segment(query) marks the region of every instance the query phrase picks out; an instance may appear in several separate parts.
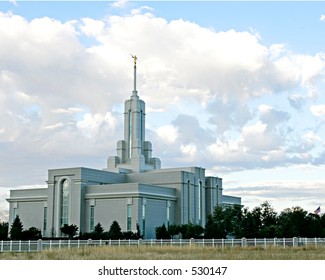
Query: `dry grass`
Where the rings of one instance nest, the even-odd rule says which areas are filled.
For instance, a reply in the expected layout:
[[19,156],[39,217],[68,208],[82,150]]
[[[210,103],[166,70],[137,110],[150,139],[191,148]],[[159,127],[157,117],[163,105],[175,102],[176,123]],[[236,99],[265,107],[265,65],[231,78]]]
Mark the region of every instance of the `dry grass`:
[[325,260],[325,247],[316,248],[310,247],[281,248],[271,247],[264,248],[260,247],[252,247],[242,248],[238,247],[232,248],[217,248],[196,246],[188,247],[169,246],[163,247],[153,247],[147,246],[135,247],[120,246],[122,247],[102,247],[84,247],[77,249],[45,250],[41,252],[29,253],[0,253],[0,259],[11,260],[215,260],[219,259],[228,260]]

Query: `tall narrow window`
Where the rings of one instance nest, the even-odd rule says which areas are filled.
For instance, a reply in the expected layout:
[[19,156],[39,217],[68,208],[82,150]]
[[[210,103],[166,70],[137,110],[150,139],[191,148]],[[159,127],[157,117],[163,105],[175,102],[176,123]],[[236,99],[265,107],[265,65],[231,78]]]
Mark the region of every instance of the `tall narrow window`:
[[60,218],[61,226],[62,226],[69,223],[69,218],[68,220],[69,212],[69,200],[70,188],[70,184],[68,180],[66,179],[62,182],[61,189],[61,220]]
[[47,207],[44,207],[43,212],[43,234],[42,232],[43,237],[46,237],[47,221]]
[[166,223],[168,227],[170,223],[170,211],[171,205],[170,201],[167,201],[166,214]]
[[17,216],[17,207],[13,208],[13,222]]
[[143,139],[143,112],[141,109],[140,114],[140,143],[142,143]]
[[191,199],[190,194],[190,182],[188,179],[187,184],[187,204],[188,208],[187,210],[188,214],[187,212],[188,216],[188,221],[190,224],[191,220],[191,204],[190,206],[191,202],[190,204]]
[[128,142],[129,146],[129,158],[133,157],[132,156],[132,112],[133,111],[129,110],[129,125],[128,123],[129,129],[129,144]]
[[94,216],[95,208],[94,206],[90,206],[90,231],[93,231],[94,229]]
[[199,225],[201,225],[202,217],[202,181],[199,181],[199,186],[198,201],[198,211]]
[[127,231],[131,231],[132,227],[132,204],[128,204],[130,205],[127,205]]
[[146,200],[147,199],[143,198],[142,209],[142,232],[143,238],[145,238],[146,230]]

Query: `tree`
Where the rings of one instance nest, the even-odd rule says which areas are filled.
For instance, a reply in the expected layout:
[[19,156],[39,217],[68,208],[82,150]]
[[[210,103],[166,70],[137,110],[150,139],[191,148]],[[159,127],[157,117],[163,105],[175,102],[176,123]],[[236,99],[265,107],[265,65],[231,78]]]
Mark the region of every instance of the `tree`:
[[20,240],[22,238],[23,226],[23,225],[18,215],[17,215],[14,220],[11,226],[10,233],[10,238],[13,240]]
[[168,231],[172,239],[173,237],[174,239],[174,236],[179,234],[180,233],[180,229],[181,227],[179,225],[171,224],[169,225],[168,226]]
[[170,239],[171,237],[164,223],[162,226],[159,226],[155,228],[156,238],[157,239]]
[[218,214],[217,214],[215,210],[215,216],[209,215],[208,214],[207,221],[205,228],[204,233],[205,238],[211,239],[212,238],[218,238],[216,239],[226,238],[226,233],[224,228],[222,219],[217,219],[220,218],[221,218],[221,212],[218,210],[223,210],[220,208],[217,210]]
[[22,238],[20,239],[25,240],[37,240],[42,238],[41,231],[38,229],[34,227],[30,227],[28,230],[24,230],[22,233]]
[[0,240],[6,240],[8,237],[8,223],[6,222],[1,222],[0,225]]
[[123,237],[120,226],[119,225],[117,221],[115,220],[114,220],[111,225],[108,233],[108,239],[116,240],[120,239],[124,238]]
[[91,238],[96,239],[101,239],[103,236],[104,229],[100,223],[97,223],[95,227],[94,228],[93,232],[90,233],[91,237]]
[[204,230],[202,226],[190,223],[182,225],[180,231],[182,235],[182,238],[186,239],[195,238],[200,238],[204,232]]
[[78,226],[74,225],[75,224],[67,225],[69,224],[64,224],[64,226],[60,228],[60,231],[64,234],[69,236],[69,239],[72,239],[77,233],[79,229]]
[[298,237],[307,236],[308,234],[307,221],[306,217],[307,215],[307,211],[298,206],[290,208],[288,208],[282,211],[279,216],[277,226],[276,234],[277,236],[286,237]]

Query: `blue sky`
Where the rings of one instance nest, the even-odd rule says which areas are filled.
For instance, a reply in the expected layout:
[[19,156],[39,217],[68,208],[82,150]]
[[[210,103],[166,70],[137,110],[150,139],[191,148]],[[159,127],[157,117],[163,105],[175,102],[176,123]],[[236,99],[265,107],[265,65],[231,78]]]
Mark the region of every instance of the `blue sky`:
[[157,2],[120,1],[116,2],[52,2],[0,1],[0,217],[6,218],[8,205],[5,201],[10,188],[45,186],[47,169],[70,166],[105,167],[107,156],[115,154],[115,142],[122,138],[123,102],[130,96],[132,89],[132,61],[129,54],[134,52],[139,57],[138,74],[139,95],[147,104],[147,138],[153,143],[154,155],[161,158],[163,167],[198,165],[206,168],[208,174],[220,176],[224,179],[224,193],[241,196],[244,204],[252,209],[267,199],[278,211],[298,205],[311,212],[319,206],[325,208],[325,99],[324,95],[325,53],[325,2],[175,2],[171,1]]

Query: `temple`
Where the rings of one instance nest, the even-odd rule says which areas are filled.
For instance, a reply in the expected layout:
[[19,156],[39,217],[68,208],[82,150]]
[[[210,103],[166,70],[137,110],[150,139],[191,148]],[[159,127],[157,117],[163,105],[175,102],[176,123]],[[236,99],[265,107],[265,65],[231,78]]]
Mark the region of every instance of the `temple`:
[[161,160],[152,156],[152,143],[145,138],[145,102],[139,98],[136,86],[137,57],[133,55],[134,61],[134,86],[130,99],[125,101],[124,112],[124,139],[117,142],[116,156],[110,156],[107,161],[107,166],[102,170],[80,167],[76,167],[48,170],[47,188],[11,190],[8,200],[9,204],[9,223],[13,223],[14,217],[19,216],[25,228],[34,227],[41,229],[43,237],[59,237],[63,236],[59,229],[65,224],[76,224],[81,232],[92,232],[96,224],[100,223],[107,231],[114,220],[118,222],[122,230],[135,232],[138,224],[143,238],[155,238],[155,228],[162,225],[191,223],[205,226],[207,216],[213,212],[215,205],[225,206],[236,204],[241,204],[241,198],[223,195],[222,179],[218,177],[206,176],[204,167],[186,167],[161,169]]

